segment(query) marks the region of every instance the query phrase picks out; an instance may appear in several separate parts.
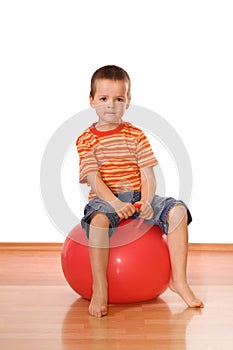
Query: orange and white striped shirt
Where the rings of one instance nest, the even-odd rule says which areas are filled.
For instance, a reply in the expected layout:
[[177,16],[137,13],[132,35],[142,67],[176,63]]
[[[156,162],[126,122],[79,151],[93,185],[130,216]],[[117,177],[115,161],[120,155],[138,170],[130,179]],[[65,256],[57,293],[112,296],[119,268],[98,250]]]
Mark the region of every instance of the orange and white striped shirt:
[[[80,183],[87,183],[87,175],[92,172],[99,172],[104,182],[114,194],[131,191],[140,191],[141,185],[141,181],[140,170],[147,167],[152,167],[158,164],[148,140],[143,131],[127,122],[124,122],[115,129],[107,131],[99,131],[95,128],[94,124],[83,132],[78,138],[76,142],[77,149],[79,156],[79,179]],[[89,194],[89,201],[97,195],[91,190]]]

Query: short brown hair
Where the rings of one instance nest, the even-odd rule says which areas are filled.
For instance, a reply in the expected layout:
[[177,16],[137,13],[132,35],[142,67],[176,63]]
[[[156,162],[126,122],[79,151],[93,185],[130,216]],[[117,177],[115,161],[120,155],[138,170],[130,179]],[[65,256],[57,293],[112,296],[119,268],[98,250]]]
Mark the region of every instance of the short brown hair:
[[97,79],[121,80],[124,81],[129,84],[128,85],[128,90],[127,94],[129,99],[131,98],[131,83],[130,78],[128,74],[125,70],[120,67],[113,65],[107,65],[102,67],[95,71],[91,79],[91,86],[90,95],[93,99],[94,98],[95,92],[95,83]]

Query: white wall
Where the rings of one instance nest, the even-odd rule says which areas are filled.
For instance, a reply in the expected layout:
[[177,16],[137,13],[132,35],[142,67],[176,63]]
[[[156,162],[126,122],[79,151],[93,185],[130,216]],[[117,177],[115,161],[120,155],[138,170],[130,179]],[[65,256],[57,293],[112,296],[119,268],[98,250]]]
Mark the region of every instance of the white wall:
[[[183,140],[192,161],[194,182],[192,199],[190,205],[194,220],[190,228],[190,242],[232,242],[231,213],[233,168],[231,164],[232,138],[231,120],[233,115],[233,68],[232,35],[233,29],[231,1],[148,1],[139,2],[123,1],[113,2],[104,0],[83,2],[77,1],[13,1],[1,2],[0,9],[1,56],[0,89],[0,100],[1,126],[0,131],[1,153],[1,241],[63,241],[64,238],[51,222],[44,211],[39,188],[40,165],[44,150],[51,136],[61,124],[75,114],[89,107],[88,102],[90,78],[94,70],[105,64],[118,64],[128,71],[132,80],[132,103],[151,109],[167,120],[176,130]],[[68,178],[76,165],[75,153],[71,149],[64,164],[64,173],[71,165]],[[67,201],[71,203],[68,192],[64,185]]]

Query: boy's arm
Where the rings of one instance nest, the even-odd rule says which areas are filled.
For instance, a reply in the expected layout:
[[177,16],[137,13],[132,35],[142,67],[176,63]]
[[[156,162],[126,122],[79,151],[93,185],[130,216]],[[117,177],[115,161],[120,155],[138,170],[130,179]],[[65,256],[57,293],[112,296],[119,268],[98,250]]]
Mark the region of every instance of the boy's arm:
[[140,173],[141,173],[141,201],[147,201],[150,203],[151,203],[154,197],[156,189],[156,182],[155,175],[153,169],[153,167],[149,167],[147,168],[143,168]]
[[87,182],[91,187],[92,189],[99,198],[104,200],[110,204],[114,209],[120,218],[121,219],[126,219],[134,214],[136,210],[134,206],[130,203],[123,202],[118,199],[103,181],[101,175],[97,172],[92,172],[87,175]]
[[156,189],[156,181],[153,169],[153,167],[149,167],[147,168],[143,168],[141,171],[141,199],[138,203],[142,204],[141,205],[140,212],[140,216],[144,219],[148,219],[148,220],[152,218],[154,213],[152,207],[151,208],[151,203],[154,197]]

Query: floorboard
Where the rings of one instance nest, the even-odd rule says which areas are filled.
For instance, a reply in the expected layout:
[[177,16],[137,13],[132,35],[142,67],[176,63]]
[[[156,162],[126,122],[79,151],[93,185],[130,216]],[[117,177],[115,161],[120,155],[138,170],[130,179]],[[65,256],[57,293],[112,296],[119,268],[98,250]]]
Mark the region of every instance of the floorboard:
[[185,350],[214,349],[228,350],[233,349],[233,256],[232,252],[191,251],[189,255],[188,272],[189,280],[195,292],[205,303],[205,309],[188,309],[178,295],[167,290],[159,298],[146,302],[130,304],[119,304],[109,305],[109,315],[101,319],[95,319],[88,315],[88,301],[81,298],[68,286],[62,274],[59,251],[4,251],[0,252],[0,348],[4,350],[48,350],[98,349],[102,350],[121,349],[159,349]]

